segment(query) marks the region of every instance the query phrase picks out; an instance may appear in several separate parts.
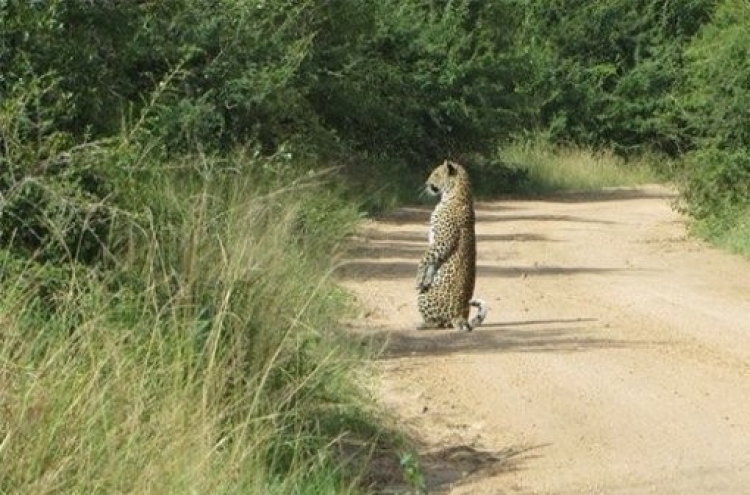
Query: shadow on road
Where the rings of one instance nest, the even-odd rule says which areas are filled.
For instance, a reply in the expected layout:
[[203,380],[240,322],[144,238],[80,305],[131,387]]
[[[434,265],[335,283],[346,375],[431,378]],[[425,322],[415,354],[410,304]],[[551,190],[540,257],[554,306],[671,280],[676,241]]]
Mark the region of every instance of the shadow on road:
[[[418,207],[400,209],[378,219],[378,223],[405,226],[419,221],[424,223],[424,229],[394,230],[387,231],[368,229],[352,240],[346,252],[345,258],[336,270],[337,276],[349,280],[391,280],[403,278],[413,278],[416,273],[417,264],[427,248],[427,224],[431,209]],[[606,273],[623,270],[621,268],[599,267],[555,266],[499,266],[495,263],[477,265],[477,277],[551,276]],[[612,223],[602,220],[566,215],[549,215],[531,214],[525,215],[516,211],[508,215],[478,213],[477,222],[488,221],[546,221],[600,223]],[[560,242],[544,234],[536,232],[497,233],[483,234],[480,226],[477,233],[477,241],[480,251],[486,243],[499,242]]]
[[[373,251],[379,246],[381,242],[401,243],[414,243],[419,245],[424,250],[427,245],[427,226],[424,230],[416,231],[405,231],[383,232],[372,230],[367,232],[365,236],[367,242],[376,242],[372,247]],[[484,234],[477,232],[477,242],[502,241],[554,241],[547,236],[536,233],[489,234]]]
[[[335,271],[337,277],[342,279],[359,280],[391,280],[405,278],[412,278],[416,277],[417,261],[380,261],[376,258],[366,261],[361,259],[342,262]],[[600,274],[624,271],[633,272],[633,269],[614,268],[610,267],[544,266],[508,266],[486,265],[477,265],[477,277],[508,278],[527,276],[551,276],[591,274]],[[377,252],[380,256],[389,257],[405,257],[423,251],[410,248],[397,247],[390,247],[389,253],[382,249],[378,248]]]
[[419,356],[438,356],[459,353],[501,353],[505,352],[526,353],[553,352],[583,352],[592,350],[631,347],[641,344],[650,346],[653,342],[645,342],[641,343],[608,338],[602,335],[601,329],[596,327],[597,320],[589,318],[564,320],[537,320],[483,325],[472,332],[458,332],[452,329],[417,330],[413,329],[383,329],[366,331],[363,340],[375,349],[380,349],[379,359],[389,359]]
[[[561,214],[524,214],[516,208],[512,214],[499,214],[493,212],[500,211],[497,206],[477,206],[475,214],[477,223],[490,222],[524,221],[545,222],[559,222],[613,224],[616,222],[581,216]],[[379,224],[399,226],[409,224],[420,224],[425,226],[425,232],[420,234],[420,241],[426,237],[426,231],[434,205],[429,206],[404,208],[375,218]],[[566,201],[567,196],[550,199],[550,202],[576,202],[574,195]]]
[[609,201],[619,201],[645,199],[673,199],[677,196],[676,193],[661,187],[652,188],[646,187],[640,187],[636,188],[617,188],[592,191],[568,192],[547,195],[542,199],[546,202],[561,203],[591,203]]
[[[500,221],[504,222],[517,221],[550,222],[588,223],[607,225],[612,225],[618,223],[612,221],[571,215],[531,214],[516,214],[512,215],[503,215],[493,221]],[[486,215],[479,213],[477,215],[477,222],[481,221]]]
[[[538,196],[530,195],[508,195],[495,199],[482,198],[476,204],[478,210],[493,211],[508,211],[514,209],[522,209],[524,202],[581,203],[593,203],[609,201],[622,201],[654,198],[659,199],[674,199],[678,194],[662,187],[638,187],[636,188],[613,188],[590,191],[577,191],[550,193]],[[513,201],[513,205],[506,204]]]
[[[449,490],[479,477],[490,477],[521,470],[525,462],[540,457],[537,452],[546,445],[509,447],[498,451],[483,450],[464,445],[457,445],[427,451],[419,456],[419,467],[423,476],[427,492],[431,494],[446,494]],[[379,494],[413,493],[404,479],[403,469],[393,451],[385,451],[373,456],[365,485]]]

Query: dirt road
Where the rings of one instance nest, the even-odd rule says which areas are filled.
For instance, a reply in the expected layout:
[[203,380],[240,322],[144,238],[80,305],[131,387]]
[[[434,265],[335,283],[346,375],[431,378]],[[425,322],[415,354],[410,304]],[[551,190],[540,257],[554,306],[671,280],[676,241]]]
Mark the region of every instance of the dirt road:
[[490,303],[490,313],[484,325],[470,334],[451,330],[417,331],[415,266],[425,247],[429,208],[408,208],[366,225],[338,276],[360,299],[366,309],[353,325],[356,330],[389,343],[376,363],[379,377],[377,395],[383,405],[423,444],[423,467],[430,493],[471,494],[750,494],[750,263],[687,238],[682,220],[671,208],[669,191],[655,186],[638,189],[566,195],[539,201],[502,201],[477,204],[478,280],[475,294]]

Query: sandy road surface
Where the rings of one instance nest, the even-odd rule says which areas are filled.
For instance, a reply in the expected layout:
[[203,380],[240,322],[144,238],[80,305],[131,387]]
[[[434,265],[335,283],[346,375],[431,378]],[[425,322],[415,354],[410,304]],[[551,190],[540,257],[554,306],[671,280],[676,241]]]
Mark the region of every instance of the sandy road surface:
[[470,334],[451,330],[417,331],[414,280],[416,263],[425,247],[428,209],[409,208],[366,225],[338,276],[359,296],[366,310],[354,324],[356,330],[390,342],[376,365],[379,372],[378,397],[406,429],[423,442],[423,465],[431,493],[470,494],[750,494],[750,263],[686,238],[683,223],[670,207],[670,194],[658,187],[564,196],[538,201],[502,201],[477,204],[478,276],[476,295],[490,302],[490,313],[484,325]]

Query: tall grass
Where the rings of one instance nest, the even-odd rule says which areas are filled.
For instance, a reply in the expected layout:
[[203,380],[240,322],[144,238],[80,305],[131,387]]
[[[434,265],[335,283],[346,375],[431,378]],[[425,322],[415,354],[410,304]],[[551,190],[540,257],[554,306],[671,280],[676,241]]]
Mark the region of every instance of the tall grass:
[[658,176],[654,169],[655,158],[647,156],[637,159],[625,159],[609,151],[594,150],[578,147],[554,145],[542,139],[517,140],[498,150],[497,158],[502,164],[519,171],[525,176],[523,180],[517,181],[516,192],[531,193],[543,193],[559,191],[594,190],[606,187],[625,187],[657,181]]
[[269,174],[252,172],[268,166],[241,155],[220,166],[201,156],[177,164],[176,171],[154,176],[151,186],[155,202],[119,219],[120,246],[113,246],[107,270],[71,263],[54,267],[2,251],[0,285],[0,494],[93,493],[339,494],[356,492],[356,466],[344,463],[336,451],[344,438],[378,434],[367,421],[365,396],[356,384],[353,350],[336,333],[337,323],[350,307],[350,299],[327,278],[338,243],[357,220],[356,209],[338,200],[317,174],[301,180],[268,181]]

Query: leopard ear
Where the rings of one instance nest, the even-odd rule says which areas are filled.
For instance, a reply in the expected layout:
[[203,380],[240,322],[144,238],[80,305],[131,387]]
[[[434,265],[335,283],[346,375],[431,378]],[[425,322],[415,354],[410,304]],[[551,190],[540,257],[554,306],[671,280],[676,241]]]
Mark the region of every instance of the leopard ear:
[[446,159],[445,163],[447,167],[449,176],[454,176],[457,172],[457,167],[455,163],[451,161],[447,160]]

